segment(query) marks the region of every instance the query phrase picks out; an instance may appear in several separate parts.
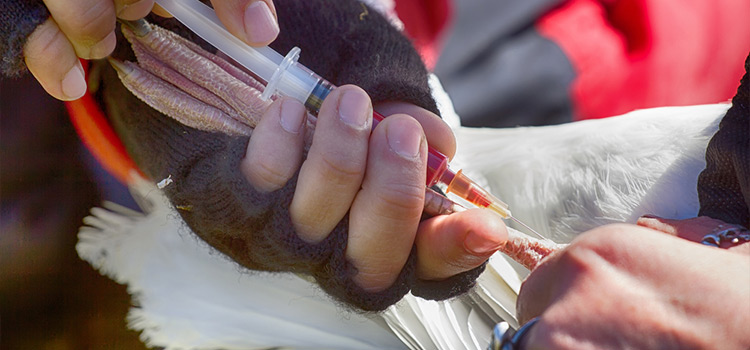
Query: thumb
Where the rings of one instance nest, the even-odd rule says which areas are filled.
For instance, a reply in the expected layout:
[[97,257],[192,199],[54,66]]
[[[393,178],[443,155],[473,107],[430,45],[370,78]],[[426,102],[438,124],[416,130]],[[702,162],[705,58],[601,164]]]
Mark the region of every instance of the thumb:
[[230,32],[240,39],[253,46],[264,46],[275,40],[279,33],[279,27],[275,8],[273,4],[272,0],[213,0],[212,3],[218,17]]
[[508,235],[507,229],[500,217],[488,211],[481,209],[472,209],[448,215],[437,216],[424,221],[420,224],[415,241],[417,248],[417,271],[419,278],[426,280],[441,280],[475,268],[482,264],[506,242]]

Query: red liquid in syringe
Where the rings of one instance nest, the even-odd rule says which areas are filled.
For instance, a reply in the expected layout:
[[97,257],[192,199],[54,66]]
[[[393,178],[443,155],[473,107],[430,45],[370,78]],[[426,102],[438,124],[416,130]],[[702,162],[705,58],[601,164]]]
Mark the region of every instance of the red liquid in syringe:
[[[461,170],[454,172],[448,167],[448,158],[443,154],[432,147],[428,147],[428,152],[427,171],[426,186],[430,187],[438,183],[442,183],[448,186],[446,191],[456,195],[479,207],[491,209],[504,218],[511,217],[508,205],[493,196],[479,186],[473,181],[464,175]],[[380,114],[374,111],[373,116],[373,128],[385,118]]]

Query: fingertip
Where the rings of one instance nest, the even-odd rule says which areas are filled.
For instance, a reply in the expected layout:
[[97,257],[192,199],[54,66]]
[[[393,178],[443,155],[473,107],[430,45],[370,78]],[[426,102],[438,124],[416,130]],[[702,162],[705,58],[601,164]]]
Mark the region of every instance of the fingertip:
[[403,158],[410,160],[414,159],[426,150],[426,143],[423,131],[420,124],[412,118],[404,115],[392,117],[387,124],[385,135],[389,146],[392,151]]
[[73,47],[61,31],[54,20],[50,18],[36,29],[27,40],[24,49],[24,59],[28,69],[50,95],[59,100],[74,100],[80,98],[86,91],[86,82],[83,69]]
[[490,234],[481,231],[473,230],[469,230],[466,235],[463,242],[464,244],[464,248],[470,253],[474,255],[483,257],[492,254],[501,248],[505,243],[505,239],[500,238],[498,235]]
[[116,2],[116,11],[117,17],[126,20],[136,20],[144,17],[150,13],[154,7],[154,0],[141,0],[134,3],[129,4],[125,4],[120,2]]
[[430,280],[440,280],[475,268],[483,263],[502,246],[507,240],[508,235],[506,226],[500,218],[486,210],[476,208],[444,216],[431,218],[421,225],[417,238],[417,246],[420,278]]
[[107,56],[114,51],[117,41],[116,35],[114,31],[112,31],[103,39],[94,45],[89,49],[88,55],[81,55],[81,57],[92,59],[99,59],[103,58]]
[[283,130],[292,134],[298,134],[302,131],[305,124],[307,113],[303,104],[296,100],[291,98],[284,98],[281,104],[279,114],[279,122]]
[[663,222],[664,219],[660,217],[650,214],[645,214],[640,217],[637,220],[636,224],[640,226],[644,226],[647,227],[651,224],[656,223]]
[[644,215],[637,219],[636,225],[641,227],[650,229],[674,235],[676,234],[675,229],[672,224],[672,220],[663,218],[657,216],[651,215]]
[[153,6],[152,11],[155,14],[162,17],[168,18],[172,18],[173,16],[167,11],[159,5],[155,3]]
[[67,72],[61,82],[61,90],[64,96],[60,99],[67,100],[75,100],[82,97],[86,92],[87,86],[84,72],[81,64],[78,60],[75,65]]
[[254,131],[248,143],[245,156],[240,163],[240,169],[248,182],[257,190],[263,192],[270,192],[282,188],[297,171],[302,160],[304,144],[306,112],[302,104],[292,98],[282,98],[273,102],[266,111]]
[[467,216],[463,220],[470,224],[463,241],[466,251],[477,256],[487,256],[492,254],[498,250],[504,245],[508,238],[507,228],[502,220],[495,214],[483,209],[471,209],[459,214]]
[[266,45],[275,40],[278,35],[280,30],[276,17],[268,3],[264,1],[255,1],[250,3],[245,7],[243,15],[243,28],[248,42],[252,45]]
[[660,222],[658,218],[649,216],[648,215],[644,215],[644,216],[639,217],[636,222],[637,226],[648,227],[652,227],[655,223],[659,223]]
[[351,85],[347,85],[333,91],[339,95],[337,108],[339,120],[356,130],[365,130],[371,128],[372,108],[371,100],[368,94],[358,86]]
[[102,58],[110,54],[114,49],[116,42],[114,31],[116,27],[116,16],[115,5],[113,1],[86,0],[87,1],[45,1],[52,18],[60,30],[73,47],[78,57],[88,59],[95,59]]
[[450,158],[454,156],[456,148],[456,144],[455,137],[451,128],[444,120],[437,115],[423,108],[407,102],[399,101],[387,101],[378,103],[375,108],[378,112],[387,117],[394,114],[406,114],[414,118],[421,124],[428,143],[433,147]]

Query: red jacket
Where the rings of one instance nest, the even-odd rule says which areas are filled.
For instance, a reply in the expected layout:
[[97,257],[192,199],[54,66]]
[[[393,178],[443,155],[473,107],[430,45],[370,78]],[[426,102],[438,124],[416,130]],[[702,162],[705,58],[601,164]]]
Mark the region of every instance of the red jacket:
[[[616,116],[634,109],[664,106],[712,103],[727,101],[734,95],[743,72],[743,61],[750,49],[750,1],[744,0],[568,0],[532,21],[536,31],[559,46],[572,64],[575,77],[568,87],[573,107],[572,120]],[[396,9],[407,31],[422,54],[429,67],[433,67],[439,55],[441,42],[450,26],[453,8],[449,0],[396,0]]]

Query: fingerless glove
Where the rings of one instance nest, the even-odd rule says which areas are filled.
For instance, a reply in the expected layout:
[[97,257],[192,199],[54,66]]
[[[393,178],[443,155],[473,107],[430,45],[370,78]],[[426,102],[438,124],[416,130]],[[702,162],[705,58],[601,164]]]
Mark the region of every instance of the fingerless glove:
[[[112,121],[128,150],[145,173],[156,181],[171,176],[173,183],[165,188],[166,193],[191,230],[210,245],[248,269],[268,271],[287,271],[311,275],[325,291],[340,301],[366,311],[382,310],[398,301],[410,290],[416,295],[437,299],[448,298],[471,289],[482,267],[440,282],[420,281],[415,274],[415,249],[394,284],[383,292],[371,293],[359,288],[351,279],[357,272],[354,266],[346,260],[348,217],[344,218],[324,240],[316,244],[307,243],[299,238],[290,219],[289,208],[294,193],[296,178],[291,179],[282,189],[269,193],[261,193],[254,190],[241,174],[239,164],[246,151],[248,138],[200,131],[182,125],[143,104],[121,85],[112,70],[104,72],[102,99]],[[283,54],[296,45],[302,49],[300,62],[336,85],[357,84],[368,92],[374,103],[389,100],[406,101],[438,113],[427,82],[428,74],[419,56],[406,38],[378,13],[355,1],[305,0],[280,0],[275,2],[282,34],[271,46]],[[151,21],[208,47],[174,21],[153,17]],[[116,55],[121,59],[133,59],[126,42],[119,40]]]

